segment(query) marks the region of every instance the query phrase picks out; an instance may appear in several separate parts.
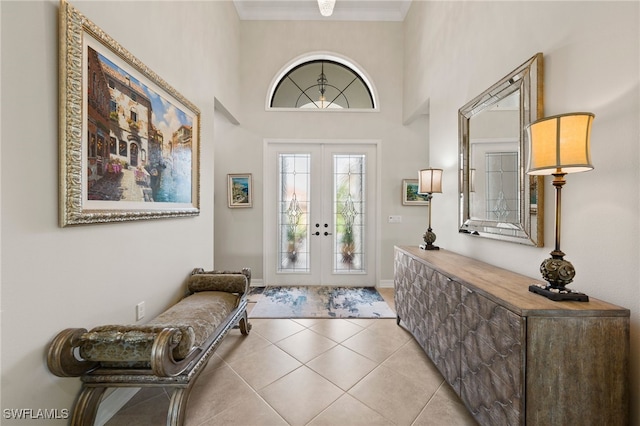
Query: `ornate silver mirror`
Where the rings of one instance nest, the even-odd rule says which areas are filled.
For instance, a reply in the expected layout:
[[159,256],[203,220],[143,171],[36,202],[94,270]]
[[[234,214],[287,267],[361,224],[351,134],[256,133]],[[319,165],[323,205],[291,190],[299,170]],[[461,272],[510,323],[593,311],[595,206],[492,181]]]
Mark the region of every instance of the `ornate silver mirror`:
[[542,54],[538,53],[488,89],[459,109],[460,201],[460,232],[490,238],[543,247],[543,180],[541,176],[529,176],[525,174],[528,160],[525,126],[543,116],[543,71]]

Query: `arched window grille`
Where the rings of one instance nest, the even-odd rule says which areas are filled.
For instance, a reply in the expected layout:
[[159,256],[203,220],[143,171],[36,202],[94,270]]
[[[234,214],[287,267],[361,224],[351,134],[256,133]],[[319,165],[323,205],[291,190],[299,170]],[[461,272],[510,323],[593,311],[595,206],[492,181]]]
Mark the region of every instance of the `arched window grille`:
[[333,109],[375,109],[376,106],[372,90],[368,82],[358,71],[344,63],[328,58],[306,60],[291,68],[277,82],[271,96],[269,106],[273,108]]

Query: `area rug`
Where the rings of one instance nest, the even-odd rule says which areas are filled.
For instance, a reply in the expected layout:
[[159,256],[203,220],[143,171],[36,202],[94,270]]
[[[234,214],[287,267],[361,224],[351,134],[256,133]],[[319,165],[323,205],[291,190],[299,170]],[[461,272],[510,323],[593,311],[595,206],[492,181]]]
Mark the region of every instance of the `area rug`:
[[397,316],[374,287],[338,287],[316,286],[270,286],[254,288],[249,300],[255,300],[256,304],[248,315],[252,318],[393,318]]

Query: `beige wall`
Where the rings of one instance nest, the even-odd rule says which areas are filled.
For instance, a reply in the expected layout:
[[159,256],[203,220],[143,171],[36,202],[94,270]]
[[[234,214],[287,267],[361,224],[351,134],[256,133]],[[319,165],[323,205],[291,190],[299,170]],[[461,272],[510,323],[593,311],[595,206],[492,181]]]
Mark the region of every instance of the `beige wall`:
[[[69,408],[76,397],[79,387],[79,380],[58,378],[48,373],[45,363],[45,345],[59,331],[68,327],[91,327],[104,323],[135,323],[135,304],[146,300],[146,321],[159,313],[183,293],[183,283],[193,267],[213,268],[213,212],[214,98],[219,99],[232,112],[238,108],[239,27],[235,9],[228,2],[129,2],[73,1],[73,5],[198,107],[202,114],[201,151],[201,213],[199,217],[59,228],[57,224],[58,129],[57,62],[57,1],[1,2],[2,57],[2,191],[2,408]],[[28,424],[24,420],[12,422],[3,418],[1,424]],[[53,421],[46,424],[67,424]]]
[[[180,286],[193,266],[232,268],[250,265],[258,279],[262,278],[262,147],[264,138],[348,138],[381,140],[382,166],[380,244],[380,280],[392,280],[392,245],[417,244],[425,226],[426,208],[400,206],[401,180],[428,164],[445,168],[444,191],[434,203],[433,220],[439,245],[534,277],[553,243],[553,198],[549,187],[546,195],[547,245],[542,249],[477,239],[457,234],[457,178],[457,172],[457,109],[537,51],[545,53],[546,114],[585,110],[596,113],[593,137],[594,172],[569,176],[564,198],[563,249],[578,271],[573,288],[632,309],[633,408],[638,406],[640,337],[638,333],[640,289],[638,138],[639,12],[637,2],[508,2],[415,2],[405,23],[325,23],[239,22],[229,1],[129,2],[74,1],[75,6],[202,110],[201,213],[200,217],[65,228],[57,227],[57,1],[1,2],[1,184],[2,408],[69,408],[78,391],[78,380],[56,378],[45,370],[44,345],[62,328],[114,322],[135,322],[135,304],[145,299],[149,319],[182,294]],[[263,110],[268,86],[277,71],[296,56],[313,51],[330,51],[353,59],[371,76],[380,96],[381,112],[370,114],[332,114],[268,113]],[[253,173],[256,192],[252,210],[226,208],[226,173]],[[385,218],[391,214],[404,216],[402,225],[387,224]]]
[[[595,112],[592,139],[592,154],[595,171],[568,176],[563,192],[562,249],[578,271],[572,288],[631,309],[632,424],[640,423],[640,352],[639,193],[639,80],[640,2],[602,2],[414,2],[405,23],[405,84],[404,115],[408,116],[428,98],[430,106],[430,155],[433,165],[444,167],[444,177],[455,175],[457,166],[457,109],[537,52],[544,53],[545,76],[544,81],[545,115],[579,111]],[[456,233],[457,189],[453,179],[445,180],[442,197],[434,205],[433,219],[442,246],[487,262],[537,278],[539,265],[554,247],[554,208],[553,189],[547,177],[545,204],[545,248],[536,248],[472,237]]]
[[[216,144],[216,195],[215,216],[216,224],[216,265],[251,266],[257,279],[263,278],[263,210],[264,206],[263,179],[263,144],[265,139],[348,140],[380,140],[381,175],[379,192],[381,200],[379,234],[380,258],[376,266],[381,271],[377,281],[386,280],[385,285],[391,285],[393,276],[393,244],[419,244],[426,225],[427,208],[401,205],[402,178],[417,178],[417,171],[427,165],[427,132],[425,118],[420,118],[405,126],[402,119],[402,67],[403,43],[402,22],[340,22],[242,21],[241,26],[241,47],[242,115],[240,128],[230,129],[224,143]],[[283,112],[265,111],[268,88],[280,70],[303,54],[330,52],[357,64],[370,77],[379,97],[380,112],[315,112],[305,111]],[[226,173],[252,173],[255,192],[253,209],[229,209],[226,205]],[[388,224],[388,215],[402,215],[402,224]]]

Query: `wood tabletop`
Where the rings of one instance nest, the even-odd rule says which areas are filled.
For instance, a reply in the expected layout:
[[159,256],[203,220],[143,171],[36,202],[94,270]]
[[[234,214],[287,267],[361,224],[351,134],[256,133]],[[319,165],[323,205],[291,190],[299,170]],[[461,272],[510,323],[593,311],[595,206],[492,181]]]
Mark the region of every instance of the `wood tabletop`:
[[630,316],[630,310],[590,297],[588,302],[564,301],[553,301],[529,291],[529,286],[533,284],[545,284],[543,280],[535,279],[498,267],[443,249],[431,251],[423,250],[416,246],[398,246],[394,248],[419,261],[427,262],[433,269],[500,304],[522,316]]

